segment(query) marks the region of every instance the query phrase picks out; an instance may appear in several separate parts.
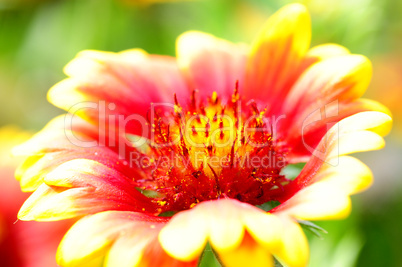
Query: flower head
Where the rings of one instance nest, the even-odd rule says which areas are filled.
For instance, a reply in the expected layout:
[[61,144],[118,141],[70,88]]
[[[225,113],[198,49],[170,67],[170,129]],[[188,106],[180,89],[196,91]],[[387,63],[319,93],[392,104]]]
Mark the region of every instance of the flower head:
[[[179,37],[177,44],[177,58],[149,55],[138,49],[117,53],[84,51],[64,69],[69,78],[54,86],[49,93],[49,99],[55,105],[68,111],[70,115],[56,118],[31,140],[17,148],[14,152],[30,156],[18,171],[22,189],[34,192],[20,210],[19,219],[45,221],[90,215],[78,221],[66,235],[56,255],[61,266],[78,266],[89,262],[105,266],[194,266],[208,241],[226,266],[245,266],[253,258],[253,266],[272,266],[274,256],[289,266],[306,266],[308,258],[307,242],[297,220],[316,220],[345,217],[350,209],[350,195],[369,187],[372,177],[371,172],[362,162],[346,154],[382,148],[384,144],[382,137],[389,131],[391,120],[385,107],[373,101],[360,98],[369,83],[371,72],[370,62],[364,56],[352,55],[343,47],[333,44],[321,45],[310,49],[310,19],[304,5],[294,4],[285,7],[271,17],[253,45],[233,44],[204,33],[188,32]],[[293,180],[285,174],[287,165],[306,162],[300,174]],[[265,203],[280,203],[268,212],[255,206]]]

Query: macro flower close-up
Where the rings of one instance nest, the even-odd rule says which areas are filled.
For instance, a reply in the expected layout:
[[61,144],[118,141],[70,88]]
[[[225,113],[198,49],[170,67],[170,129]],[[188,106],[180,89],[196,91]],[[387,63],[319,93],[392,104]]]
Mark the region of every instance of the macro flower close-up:
[[347,48],[336,44],[311,45],[311,19],[306,7],[300,4],[291,4],[283,7],[270,17],[252,44],[232,43],[209,34],[196,31],[185,32],[177,38],[176,57],[150,54],[141,49],[132,49],[117,53],[92,50],[80,52],[64,69],[67,78],[53,86],[48,93],[48,101],[67,112],[55,118],[28,141],[14,148],[13,154],[27,157],[15,173],[24,192],[33,192],[18,212],[18,220],[55,221],[76,218],[76,222],[65,235],[58,248],[56,259],[59,266],[198,266],[207,245],[222,266],[308,266],[309,246],[302,227],[316,227],[311,221],[347,218],[351,210],[351,195],[369,188],[373,178],[370,169],[358,159],[348,154],[380,149],[386,145],[383,138],[390,130],[392,122],[390,111],[378,102],[362,97],[370,82],[372,71],[371,62],[364,56],[351,53]]

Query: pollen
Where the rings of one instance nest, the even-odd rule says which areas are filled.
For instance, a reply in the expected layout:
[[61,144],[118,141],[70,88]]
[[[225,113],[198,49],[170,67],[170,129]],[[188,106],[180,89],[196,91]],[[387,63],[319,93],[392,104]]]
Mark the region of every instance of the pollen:
[[261,204],[271,200],[275,200],[275,195],[279,193],[289,181],[279,173],[286,164],[284,149],[279,145],[280,141],[275,139],[272,124],[265,116],[265,107],[258,107],[256,103],[242,104],[237,85],[231,98],[224,103],[216,91],[211,96],[205,99],[198,99],[195,90],[190,100],[182,105],[174,95],[174,106],[171,112],[164,111],[158,112],[150,121],[152,135],[149,142],[149,155],[153,164],[147,167],[149,178],[141,183],[140,187],[157,192],[157,196],[153,200],[160,208],[160,212],[173,211],[178,211],[191,208],[203,201],[225,198],[232,198],[255,205]]

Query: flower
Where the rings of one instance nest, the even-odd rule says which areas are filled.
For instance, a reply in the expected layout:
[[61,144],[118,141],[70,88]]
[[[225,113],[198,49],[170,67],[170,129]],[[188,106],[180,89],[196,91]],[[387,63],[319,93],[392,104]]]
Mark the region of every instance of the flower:
[[10,152],[12,147],[28,139],[31,135],[12,126],[5,126],[0,129],[0,255],[2,267],[28,267],[57,266],[54,254],[56,253],[57,247],[64,234],[73,223],[67,221],[55,222],[44,224],[36,222],[25,222],[17,221],[17,214],[20,207],[27,197],[27,194],[22,193],[18,184],[14,179],[14,170],[21,161],[11,157]]
[[[84,51],[64,69],[69,78],[52,87],[48,96],[53,104],[68,111],[69,115],[56,118],[29,141],[15,149],[15,153],[30,156],[18,171],[22,190],[34,192],[20,209],[20,220],[50,221],[83,216],[68,232],[59,246],[57,257],[60,266],[80,266],[85,263],[102,266],[194,266],[208,241],[225,266],[247,266],[252,259],[254,266],[273,266],[273,256],[289,266],[306,266],[308,259],[308,243],[297,221],[344,218],[350,210],[350,196],[370,186],[372,175],[367,166],[347,154],[384,147],[383,136],[390,130],[391,120],[388,110],[377,102],[360,98],[370,81],[371,65],[366,57],[351,54],[343,47],[331,43],[310,48],[310,18],[304,6],[293,4],[283,8],[270,18],[260,35],[250,48],[242,44],[233,44],[204,33],[188,32],[179,37],[177,44],[177,59],[165,56],[149,55],[138,49],[117,53]],[[287,165],[306,162],[299,175],[293,180],[286,176]],[[267,212],[256,205],[276,206]]]

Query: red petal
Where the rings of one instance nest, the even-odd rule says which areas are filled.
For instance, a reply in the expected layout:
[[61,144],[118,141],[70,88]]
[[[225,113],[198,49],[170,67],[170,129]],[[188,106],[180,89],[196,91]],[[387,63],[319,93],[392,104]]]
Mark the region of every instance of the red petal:
[[237,82],[242,85],[244,76],[246,56],[246,47],[243,45],[236,45],[229,42],[201,32],[188,32],[179,37],[177,43],[177,55],[179,64],[182,70],[187,76],[194,88],[199,90],[201,97],[210,97],[213,92],[217,92],[219,97],[230,98],[235,88]]
[[112,126],[123,128],[128,133],[147,136],[146,119],[152,103],[173,103],[174,92],[181,98],[187,98],[189,91],[173,57],[151,56],[140,50],[131,50],[117,54],[112,53],[89,51],[82,52],[66,67],[65,71],[71,78],[63,81],[56,85],[50,90],[48,95],[50,102],[57,106],[80,116],[101,127]]
[[97,162],[85,159],[76,159],[67,162],[59,166],[45,176],[43,181],[47,184],[42,184],[28,199],[21,208],[18,217],[23,220],[44,220],[42,221],[57,220],[90,214],[108,210],[124,210],[139,211],[147,213],[156,213],[157,207],[145,196],[136,190],[136,186],[133,180],[123,175],[117,171]]
[[[77,158],[94,160],[120,172],[124,174],[128,177],[142,177],[135,165],[130,165],[129,160],[135,156],[142,155],[129,142],[122,137],[115,137],[119,134],[106,135],[96,127],[76,117],[71,121],[63,116],[59,116],[51,121],[46,127],[27,142],[17,147],[13,151],[15,155],[29,155],[27,159],[18,169],[16,175],[18,180],[20,180],[21,186],[24,191],[34,191],[42,182],[44,176],[58,166],[63,163]],[[71,130],[66,126],[72,124]]]

